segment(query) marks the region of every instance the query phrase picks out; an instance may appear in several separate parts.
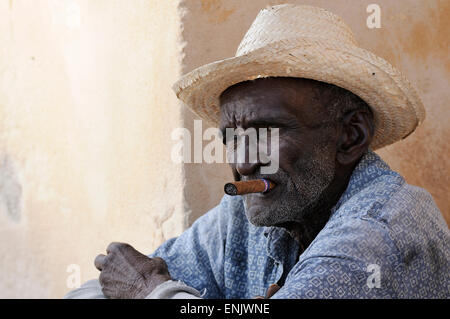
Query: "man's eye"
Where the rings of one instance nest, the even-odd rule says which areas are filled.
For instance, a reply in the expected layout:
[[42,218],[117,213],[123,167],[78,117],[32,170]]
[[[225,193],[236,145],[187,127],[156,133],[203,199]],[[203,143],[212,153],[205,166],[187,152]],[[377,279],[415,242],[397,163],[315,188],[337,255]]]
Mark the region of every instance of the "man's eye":
[[263,134],[267,134],[267,136],[270,136],[273,131],[274,133],[274,130],[280,131],[281,129],[279,125],[270,125],[263,128],[266,130]]
[[274,124],[272,125],[267,125],[259,127],[258,129],[264,129],[268,131],[275,129],[278,129],[282,126]]

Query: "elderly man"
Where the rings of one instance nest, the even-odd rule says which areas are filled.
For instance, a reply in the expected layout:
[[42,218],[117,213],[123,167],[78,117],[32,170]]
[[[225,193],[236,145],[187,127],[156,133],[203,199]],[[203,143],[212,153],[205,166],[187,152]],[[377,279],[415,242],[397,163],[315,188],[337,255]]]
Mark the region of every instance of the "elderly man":
[[263,174],[260,169],[269,163],[244,161],[231,164],[235,179],[244,181],[264,178],[277,186],[267,192],[233,196],[225,195],[219,205],[201,217],[183,234],[164,243],[150,256],[143,255],[127,244],[111,243],[107,249],[107,255],[98,255],[94,264],[101,272],[99,280],[90,281],[65,297],[72,298],[249,298],[257,296],[276,298],[449,298],[449,230],[431,196],[425,190],[407,184],[399,174],[392,170],[372,151],[408,136],[424,118],[424,110],[419,98],[405,77],[384,60],[358,47],[349,28],[336,16],[322,9],[306,6],[281,5],[262,10],[242,41],[235,57],[203,66],[184,76],[174,87],[177,94],[198,116],[222,128],[279,128],[279,168],[275,174]]

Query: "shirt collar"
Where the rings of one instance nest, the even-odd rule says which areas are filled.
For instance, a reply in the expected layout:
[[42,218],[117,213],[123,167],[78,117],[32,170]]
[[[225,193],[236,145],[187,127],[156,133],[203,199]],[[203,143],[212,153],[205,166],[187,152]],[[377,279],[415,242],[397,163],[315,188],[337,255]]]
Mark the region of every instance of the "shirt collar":
[[376,179],[383,175],[390,174],[398,174],[391,170],[389,166],[374,152],[372,150],[368,150],[362,157],[360,161],[355,168],[350,178],[347,188],[342,195],[339,200],[336,204],[331,210],[330,218],[340,207],[352,197],[356,194],[362,190],[367,187]]

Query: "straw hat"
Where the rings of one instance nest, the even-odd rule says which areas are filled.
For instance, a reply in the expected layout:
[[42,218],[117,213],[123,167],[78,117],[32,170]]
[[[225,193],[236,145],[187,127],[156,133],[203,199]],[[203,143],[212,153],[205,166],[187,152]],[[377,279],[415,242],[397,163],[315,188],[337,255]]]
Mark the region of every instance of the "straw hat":
[[336,15],[323,9],[310,6],[285,4],[266,8],[260,12],[242,40],[234,57],[204,65],[186,74],[174,84],[173,88],[177,96],[195,113],[215,126],[219,125],[220,111],[219,96],[227,88],[237,83],[258,78],[271,77],[295,77],[312,79],[333,84],[348,90],[362,98],[373,109],[375,124],[375,133],[370,148],[377,149],[409,136],[425,118],[425,110],[419,97],[405,76],[383,59],[366,50],[359,47],[350,28]]

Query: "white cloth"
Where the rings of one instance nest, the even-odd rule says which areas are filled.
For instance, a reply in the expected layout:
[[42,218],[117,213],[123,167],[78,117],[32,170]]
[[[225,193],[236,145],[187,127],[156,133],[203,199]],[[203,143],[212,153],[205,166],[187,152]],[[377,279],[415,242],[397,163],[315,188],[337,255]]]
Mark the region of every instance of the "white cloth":
[[[201,299],[200,293],[195,289],[186,285],[180,281],[169,280],[157,286],[145,299]],[[62,298],[66,299],[109,299],[103,294],[101,285],[97,279],[93,279],[86,282],[79,288],[71,291]]]

